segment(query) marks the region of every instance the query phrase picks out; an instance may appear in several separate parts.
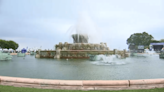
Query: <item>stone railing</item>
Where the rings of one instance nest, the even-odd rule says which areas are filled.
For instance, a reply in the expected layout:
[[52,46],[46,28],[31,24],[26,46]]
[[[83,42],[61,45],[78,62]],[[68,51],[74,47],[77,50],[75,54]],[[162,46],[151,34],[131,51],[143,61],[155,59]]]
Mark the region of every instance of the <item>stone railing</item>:
[[57,89],[78,90],[115,90],[132,89],[145,89],[160,88],[164,88],[164,79],[153,79],[135,80],[54,80],[42,79],[38,79],[24,78],[12,77],[0,76],[0,85],[6,85],[18,87],[28,87],[35,88],[52,89]]

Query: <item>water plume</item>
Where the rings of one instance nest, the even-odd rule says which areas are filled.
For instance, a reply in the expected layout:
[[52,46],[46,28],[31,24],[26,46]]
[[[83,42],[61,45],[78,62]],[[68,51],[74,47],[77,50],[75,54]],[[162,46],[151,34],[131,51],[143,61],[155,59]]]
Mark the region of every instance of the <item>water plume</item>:
[[150,58],[154,56],[158,56],[158,55],[154,50],[153,48],[152,51],[149,51],[149,49],[145,49],[144,53],[136,53],[132,52],[131,55],[135,57],[141,57]]
[[102,55],[96,55],[95,60],[96,61],[91,63],[97,65],[123,65],[129,63],[124,59],[118,59],[121,57],[118,55],[108,55],[110,56]]
[[78,34],[78,40],[79,38],[80,33],[82,35],[83,35],[87,36],[89,39],[90,40],[87,42],[91,43],[100,43],[101,41],[101,36],[100,32],[99,32],[97,27],[94,22],[93,22],[91,18],[87,12],[82,12],[78,14],[80,15],[79,16],[77,21],[76,24],[70,27],[67,32],[69,31],[69,33],[74,34]]

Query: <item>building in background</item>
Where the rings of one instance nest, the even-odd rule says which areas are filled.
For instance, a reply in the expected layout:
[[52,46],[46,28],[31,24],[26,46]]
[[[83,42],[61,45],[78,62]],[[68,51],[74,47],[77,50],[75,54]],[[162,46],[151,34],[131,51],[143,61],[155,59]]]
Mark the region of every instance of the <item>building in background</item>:
[[161,51],[164,46],[164,42],[160,42],[162,43],[150,43],[150,47],[149,45],[150,50],[154,49],[154,51],[159,52]]
[[142,53],[144,52],[144,45],[138,45],[138,49],[137,52]]

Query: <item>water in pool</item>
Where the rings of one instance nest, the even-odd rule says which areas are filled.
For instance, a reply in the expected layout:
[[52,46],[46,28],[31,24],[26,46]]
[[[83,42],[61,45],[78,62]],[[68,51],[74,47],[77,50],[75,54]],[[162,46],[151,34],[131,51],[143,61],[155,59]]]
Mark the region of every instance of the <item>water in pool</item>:
[[13,56],[13,59],[9,61],[0,61],[0,75],[2,76],[21,77],[30,78],[51,79],[72,80],[117,80],[138,79],[147,79],[164,78],[164,71],[163,73],[164,67],[164,61],[163,59],[159,59],[159,55],[150,55],[142,57],[131,57],[124,59],[118,59],[112,56],[112,57],[101,56],[100,54],[99,58],[102,60],[92,61],[85,59],[67,59],[69,60],[63,59],[39,59],[34,56],[27,55],[26,57],[21,57]]

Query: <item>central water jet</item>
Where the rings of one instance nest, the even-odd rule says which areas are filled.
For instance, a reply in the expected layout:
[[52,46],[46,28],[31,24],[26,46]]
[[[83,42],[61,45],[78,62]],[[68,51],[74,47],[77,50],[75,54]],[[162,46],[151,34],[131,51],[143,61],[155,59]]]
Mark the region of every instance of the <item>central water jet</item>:
[[88,35],[80,34],[79,34],[72,34],[73,42],[76,43],[88,43],[88,38],[89,40]]

